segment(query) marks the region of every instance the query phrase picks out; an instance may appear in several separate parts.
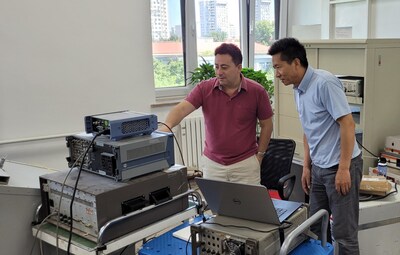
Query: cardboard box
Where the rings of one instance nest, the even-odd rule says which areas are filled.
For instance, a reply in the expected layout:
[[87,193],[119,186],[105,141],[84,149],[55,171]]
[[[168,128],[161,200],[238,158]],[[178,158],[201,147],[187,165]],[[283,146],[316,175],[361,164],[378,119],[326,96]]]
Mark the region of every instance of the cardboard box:
[[392,186],[389,181],[388,182],[384,176],[376,176],[364,175],[361,182],[360,187],[360,193],[367,194],[375,195],[379,195],[381,196],[385,195],[391,190]]

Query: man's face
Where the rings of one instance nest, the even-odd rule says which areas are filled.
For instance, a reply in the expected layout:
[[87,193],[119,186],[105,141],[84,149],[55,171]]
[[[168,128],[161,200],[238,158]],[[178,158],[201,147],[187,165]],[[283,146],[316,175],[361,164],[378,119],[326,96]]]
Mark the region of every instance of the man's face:
[[217,54],[215,57],[215,73],[217,78],[218,78],[220,85],[225,86],[229,86],[236,85],[237,81],[240,80],[240,75],[242,67],[241,63],[240,65],[235,65],[233,61],[231,56],[227,54]]
[[283,84],[287,86],[292,84],[296,86],[299,85],[299,84],[301,80],[298,79],[298,73],[299,61],[300,60],[296,59],[290,64],[288,62],[284,61],[281,60],[281,53],[279,53],[272,56],[272,61],[273,67],[275,71],[275,76],[279,79],[280,79]]

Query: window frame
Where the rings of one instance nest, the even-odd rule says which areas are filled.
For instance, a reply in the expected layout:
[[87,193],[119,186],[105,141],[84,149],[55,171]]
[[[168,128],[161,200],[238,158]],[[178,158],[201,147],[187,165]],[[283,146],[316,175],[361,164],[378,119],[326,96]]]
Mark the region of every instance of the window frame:
[[[184,64],[185,80],[190,76],[190,71],[195,69],[198,65],[197,60],[197,49],[196,30],[195,7],[195,0],[180,0],[181,14],[182,34],[183,56],[184,60]],[[187,95],[193,87],[193,85],[189,85],[186,81],[184,87],[157,88],[155,88],[156,95],[156,99],[168,98],[173,97],[183,97]]]
[[[196,19],[195,0],[180,0],[182,27],[182,38],[185,78],[187,81],[191,71],[198,67],[197,54],[197,42]],[[241,50],[243,55],[243,67],[254,67],[254,50],[255,37],[254,33],[255,19],[255,0],[237,0],[239,5],[239,25]],[[183,87],[155,88],[156,100],[161,100],[167,98],[181,98],[186,96],[195,85],[190,85],[186,82],[185,86]],[[286,12],[281,9],[278,17],[275,14],[275,21],[279,20],[279,24],[285,24],[285,21],[279,18],[280,15],[283,19],[288,18],[283,14]],[[279,6],[280,0],[271,0],[275,2],[275,6]],[[282,30],[275,34],[286,35]],[[288,8],[285,3],[281,6]],[[286,2],[287,0],[282,1]]]

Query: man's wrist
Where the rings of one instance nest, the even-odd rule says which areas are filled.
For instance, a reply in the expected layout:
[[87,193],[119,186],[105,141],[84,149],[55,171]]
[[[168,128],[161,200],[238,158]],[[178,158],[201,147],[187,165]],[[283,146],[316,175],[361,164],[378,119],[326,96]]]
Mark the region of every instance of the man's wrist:
[[258,151],[257,154],[257,156],[261,156],[264,157],[266,153],[267,152]]

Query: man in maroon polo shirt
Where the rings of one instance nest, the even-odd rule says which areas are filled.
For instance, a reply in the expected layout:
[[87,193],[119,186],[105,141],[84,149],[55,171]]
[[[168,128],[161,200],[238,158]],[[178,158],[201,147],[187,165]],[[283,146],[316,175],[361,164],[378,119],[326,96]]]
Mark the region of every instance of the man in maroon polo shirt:
[[[242,64],[242,55],[240,49],[234,44],[223,43],[215,49],[215,69],[216,77],[203,81],[196,85],[186,98],[170,111],[164,123],[171,129],[178,124],[189,114],[201,106],[205,122],[205,148],[203,154],[201,166],[203,177],[222,180],[252,184],[260,184],[260,164],[268,145],[272,131],[272,119],[273,113],[270,103],[269,96],[264,88],[256,82],[246,78],[241,74]],[[261,129],[258,142],[256,136],[256,127],[258,119]],[[167,127],[161,127],[160,130],[168,131]]]

